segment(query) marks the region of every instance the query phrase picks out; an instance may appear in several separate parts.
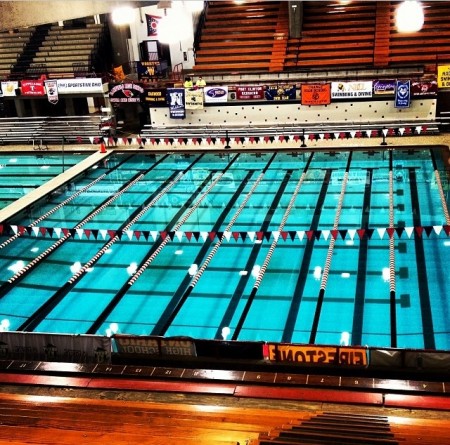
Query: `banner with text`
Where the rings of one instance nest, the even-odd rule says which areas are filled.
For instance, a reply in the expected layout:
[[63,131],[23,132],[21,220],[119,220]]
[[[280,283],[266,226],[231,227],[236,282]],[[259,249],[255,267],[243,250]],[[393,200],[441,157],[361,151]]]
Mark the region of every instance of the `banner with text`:
[[335,346],[303,345],[284,344],[270,343],[266,345],[267,351],[264,355],[271,361],[278,362],[293,362],[301,364],[341,365],[344,366],[367,366],[368,362],[366,349],[357,347]]
[[398,80],[396,81],[395,104],[395,108],[406,108],[410,107],[411,103],[411,84],[410,80],[404,81]]
[[236,89],[236,96],[237,100],[260,100],[264,99],[264,87],[262,86],[237,86]]
[[437,80],[438,88],[449,88],[450,86],[450,65],[438,65],[438,69]]
[[21,94],[25,96],[44,96],[45,94],[44,82],[41,80],[22,80],[21,83]]
[[331,100],[331,88],[329,83],[327,84],[301,84],[301,105],[326,105],[330,104]]
[[186,89],[185,92],[185,105],[186,109],[203,109],[204,107],[204,98],[203,89],[199,88],[201,89]]
[[185,104],[185,88],[168,88],[167,91],[168,102],[169,106],[170,118],[175,119],[183,119],[186,117]]
[[332,99],[344,99],[348,98],[355,99],[361,98],[362,99],[367,98],[371,98],[373,94],[373,81],[354,81],[352,82],[331,82],[331,95]]
[[151,337],[141,336],[115,335],[113,338],[119,354],[138,356],[151,356],[155,355],[170,356],[189,356],[194,357],[197,355],[194,341],[184,338],[171,338]]
[[205,103],[210,103],[227,102],[228,100],[228,86],[224,86],[222,87],[205,87],[204,90],[204,99]]
[[141,103],[141,97],[144,93],[144,89],[138,84],[134,83],[124,83],[115,86],[111,89],[109,95],[111,103]]
[[103,86],[101,78],[75,78],[73,79],[57,79],[57,86],[59,94],[69,94],[92,93],[103,93]]

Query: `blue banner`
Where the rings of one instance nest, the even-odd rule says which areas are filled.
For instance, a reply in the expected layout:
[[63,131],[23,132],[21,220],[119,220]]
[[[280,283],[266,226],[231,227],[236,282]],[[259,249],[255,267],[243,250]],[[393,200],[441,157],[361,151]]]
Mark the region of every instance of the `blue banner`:
[[186,117],[185,102],[185,92],[184,88],[167,88],[167,100],[169,107],[170,114],[170,118],[175,119],[183,119]]
[[410,107],[411,103],[411,85],[410,80],[404,81],[398,80],[396,81],[395,100],[395,108],[406,108]]

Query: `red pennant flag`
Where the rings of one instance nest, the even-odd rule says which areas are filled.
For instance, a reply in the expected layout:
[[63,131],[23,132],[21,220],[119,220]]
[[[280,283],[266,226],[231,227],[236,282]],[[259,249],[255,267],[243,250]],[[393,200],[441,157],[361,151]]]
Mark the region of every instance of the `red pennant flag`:
[[340,132],[339,137],[341,139],[347,138],[346,137],[346,133],[344,132]]
[[76,137],[77,143],[82,143],[83,141],[82,137],[78,136]]
[[395,229],[393,228],[387,228],[386,231],[388,234],[389,238],[392,238],[395,232]]
[[213,241],[216,235],[216,232],[210,232],[209,231],[208,236],[211,241]]
[[417,234],[419,237],[420,238],[422,237],[423,231],[424,230],[423,227],[419,226],[418,226],[414,228],[416,229],[415,230]]
[[[447,236],[449,236],[450,232],[450,225],[444,225],[443,228]],[[1,230],[0,228],[0,232],[1,234]]]
[[256,232],[257,241],[258,240],[262,240],[264,235],[264,232],[260,231]]
[[263,142],[267,142],[266,143],[270,141],[270,137],[268,136],[264,136],[263,140],[265,141]]
[[18,226],[18,232],[21,236],[22,235],[24,234],[26,230],[25,226]]
[[357,138],[361,138],[362,137],[362,133],[361,131],[357,131],[355,134],[356,139]]
[[206,142],[207,140],[208,145],[210,145],[212,140],[211,137],[207,137]]
[[124,137],[122,139],[123,144],[126,145],[128,141],[128,138]]
[[311,142],[312,141],[315,139],[315,136],[312,132],[311,134],[309,134],[308,138]]
[[281,231],[280,234],[280,235],[284,241],[286,241],[288,234],[289,233],[285,231]]
[[337,229],[334,229],[330,231],[331,234],[334,240],[336,240],[338,236],[339,232]]
[[360,239],[362,239],[364,237],[365,233],[365,229],[358,229],[357,232]]
[[39,231],[44,237],[47,232],[47,229],[45,227],[41,227],[40,226]]
[[164,142],[167,146],[170,142],[169,138],[164,138]]
[[115,236],[116,232],[115,230],[107,230],[107,232],[111,239],[112,238]]
[[3,232],[3,228],[4,228],[3,224],[0,224],[0,234],[4,233]]
[[311,240],[312,239],[314,235],[314,231],[313,230],[309,230],[305,232],[307,236],[308,240]]
[[324,135],[324,139],[327,140],[331,139],[330,138],[330,134],[329,133],[325,133]]
[[66,236],[70,233],[69,229],[66,228],[62,228],[62,231],[65,236]]
[[250,143],[254,143],[255,139],[252,135],[249,139]]
[[160,235],[163,240],[166,238],[167,234],[167,233],[166,231],[162,231],[161,230]]
[[185,232],[185,235],[188,240],[191,241],[192,236],[192,232],[188,231],[189,232]]
[[91,234],[91,230],[89,229],[85,229],[84,232],[87,238],[89,239]]
[[135,236],[137,240],[139,240],[141,235],[141,232],[137,230],[138,231],[134,231],[134,236]]
[[284,136],[282,135],[281,134],[278,138],[280,142],[284,141]]
[[239,232],[232,232],[232,236],[235,240],[236,241],[238,240],[240,235],[239,236]]
[[296,142],[298,142],[300,139],[300,135],[297,135],[297,134],[293,136],[293,140]]

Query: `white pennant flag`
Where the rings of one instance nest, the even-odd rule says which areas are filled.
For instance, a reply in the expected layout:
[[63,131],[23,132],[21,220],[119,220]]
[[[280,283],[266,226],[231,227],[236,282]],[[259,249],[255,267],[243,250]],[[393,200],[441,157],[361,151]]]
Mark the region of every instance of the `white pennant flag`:
[[349,229],[348,232],[349,235],[351,240],[354,240],[354,238],[356,234],[356,230],[354,229]]
[[230,241],[231,237],[231,232],[229,231],[224,231],[224,236],[228,243]]
[[328,240],[328,239],[330,235],[330,230],[322,230],[322,233],[324,240]]
[[414,227],[405,227],[405,229],[404,229],[409,239],[410,237],[411,239],[411,236],[414,230]]
[[256,235],[256,232],[254,231],[249,231],[251,232],[247,232],[248,237],[253,243]]
[[304,237],[305,233],[305,231],[301,230],[303,231],[297,231],[297,235],[300,241],[302,241]]
[[94,137],[90,136],[89,139],[92,145],[94,142]]
[[383,239],[384,235],[386,232],[386,228],[377,228],[377,231],[379,235],[380,239]]
[[156,231],[150,231],[150,234],[154,242],[155,240],[156,242],[156,240],[158,236],[158,232]]
[[441,226],[435,225],[437,226],[433,226],[433,228],[436,234],[439,236],[443,228],[443,226]]
[[38,236],[39,232],[39,227],[34,226],[33,228],[32,226],[32,230],[35,236]]
[[200,235],[203,241],[207,241],[206,240],[208,237],[208,232],[204,231],[202,231],[201,230]]
[[54,231],[55,235],[56,233],[57,238],[60,238],[61,236],[62,231],[61,228],[55,228]]
[[371,130],[366,130],[366,134],[368,138],[369,137],[370,139],[371,135]]
[[78,228],[80,229],[76,229],[76,231],[80,239],[81,239],[84,233],[84,229]]
[[388,129],[384,128],[382,130],[382,134],[386,137],[388,133]]
[[356,131],[350,131],[350,134],[352,138],[355,138],[356,134]]
[[422,130],[422,127],[420,126],[416,126],[415,129],[416,130],[418,134],[420,134]]
[[323,140],[325,135],[323,134],[325,133],[319,133],[319,137],[322,141]]
[[18,228],[18,226],[16,225],[10,225],[11,228],[15,234],[17,234]]
[[131,242],[134,232],[135,231],[130,230],[126,230],[125,232],[128,237],[128,238]]
[[273,237],[277,242],[280,235],[280,232],[278,231],[273,231],[272,233]]
[[405,131],[405,129],[406,128],[402,127],[398,129],[400,135],[403,135]]
[[336,132],[334,133],[335,139],[339,139],[340,133]]
[[175,234],[176,238],[177,236],[178,241],[182,242],[181,241],[184,233],[183,231],[176,231]]
[[100,229],[99,232],[103,239],[105,240],[107,236],[107,230],[103,229]]

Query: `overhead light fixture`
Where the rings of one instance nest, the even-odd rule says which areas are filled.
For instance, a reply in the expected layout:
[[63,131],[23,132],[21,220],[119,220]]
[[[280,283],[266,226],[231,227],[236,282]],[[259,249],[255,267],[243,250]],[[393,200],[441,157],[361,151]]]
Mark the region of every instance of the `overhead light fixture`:
[[424,14],[422,5],[419,1],[413,0],[406,0],[400,4],[396,11],[395,18],[396,27],[398,32],[405,33],[409,33],[416,32],[422,29],[424,22]]
[[132,23],[135,19],[135,10],[132,8],[128,6],[124,6],[113,10],[111,15],[113,24],[119,26],[128,25]]

